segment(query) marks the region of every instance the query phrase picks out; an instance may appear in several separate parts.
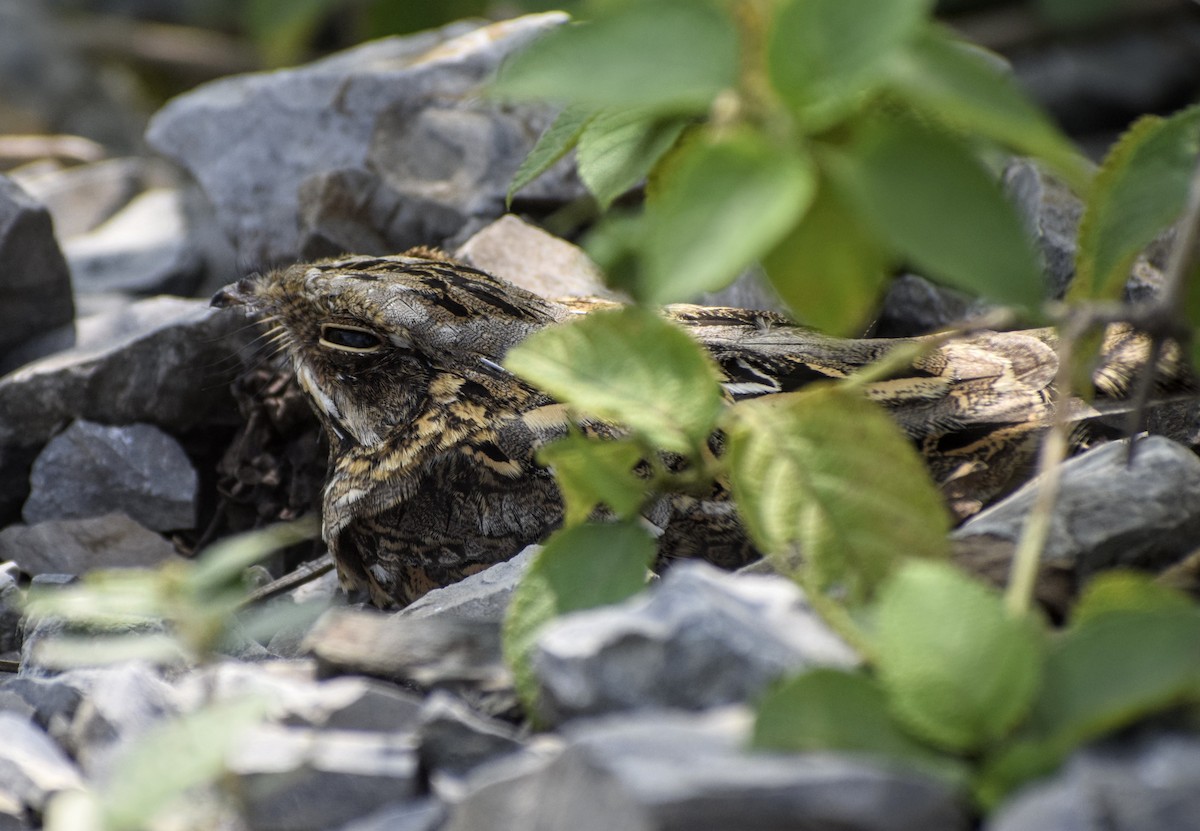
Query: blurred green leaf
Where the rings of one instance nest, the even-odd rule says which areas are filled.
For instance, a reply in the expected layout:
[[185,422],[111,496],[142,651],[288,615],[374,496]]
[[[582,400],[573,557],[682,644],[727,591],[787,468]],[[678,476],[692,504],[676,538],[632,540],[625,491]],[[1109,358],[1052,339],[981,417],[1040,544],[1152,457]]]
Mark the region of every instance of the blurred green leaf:
[[1148,115],[1138,120],[1111,149],[1095,179],[1093,190],[1080,224],[1076,260],[1076,275],[1068,292],[1068,300],[1120,298],[1136,255],[1181,214],[1185,203],[1189,184],[1200,150],[1200,104],[1181,111],[1166,119]]
[[615,199],[643,180],[657,162],[675,143],[687,122],[679,118],[663,118],[638,110],[614,110],[601,113],[587,124],[578,140],[577,160],[580,178],[596,198],[602,209],[607,209]]
[[1086,196],[1092,180],[1092,166],[1040,109],[1025,96],[999,58],[988,56],[980,48],[929,29],[907,49],[894,55],[888,67],[888,84],[911,105],[930,116],[972,135],[990,138],[1024,154],[1035,156],[1047,163],[1080,195]]
[[684,332],[648,310],[632,307],[618,310],[595,312],[567,325],[542,330],[511,350],[505,360],[506,367],[558,399],[597,417],[622,424],[643,435],[660,448],[691,456],[707,441],[723,402],[715,366],[703,349]]
[[195,657],[184,652],[178,639],[169,634],[132,630],[122,634],[60,635],[44,638],[34,646],[36,663],[40,666],[64,670],[73,668],[102,666],[136,660],[168,665],[184,664]]
[[537,684],[530,665],[531,653],[540,630],[555,617],[571,612],[619,602],[644,589],[648,570],[655,556],[656,548],[654,539],[635,521],[612,524],[588,524],[560,530],[550,537],[531,563],[512,597],[503,626],[502,639],[505,660],[513,672],[518,693],[531,712],[536,708]]
[[200,597],[232,586],[240,591],[245,570],[280,549],[315,538],[320,532],[319,520],[314,514],[286,523],[280,523],[258,530],[229,537],[205,549],[194,563],[187,579],[188,591]]
[[642,459],[642,451],[635,441],[624,439],[594,439],[575,432],[559,440],[555,441],[538,451],[538,461],[553,468],[556,479],[563,494],[565,505],[564,524],[569,527],[585,522],[597,506],[606,505],[620,518],[630,518],[638,511],[646,495],[646,482],[634,473],[633,468]]
[[1154,713],[1179,704],[1200,702],[1200,611],[1193,607],[1185,609],[1132,610],[1097,612],[1055,640],[1045,662],[1042,683],[1026,724],[1014,741],[985,759],[976,784],[982,804],[990,806],[1019,786],[1056,768],[1077,746],[1133,724]]
[[1030,729],[1037,735],[1057,737],[1072,746],[1132,722],[1173,702],[1200,700],[1200,611],[1194,607],[1183,609],[1135,610],[1097,614],[1068,631],[1056,642],[1047,659],[1043,685],[1030,718]]
[[964,144],[947,134],[905,121],[877,119],[862,131],[848,156],[835,157],[830,170],[851,197],[855,208],[880,237],[929,276],[998,301],[1033,309],[1039,306],[1042,295],[1041,276],[1033,248],[1014,209],[991,174],[976,159]]
[[718,92],[733,85],[737,69],[737,36],[731,21],[718,9],[697,0],[659,0],[655,2],[626,4],[593,22],[570,25],[553,30],[504,64],[495,86],[496,94],[507,98],[561,101],[598,109],[643,107],[663,113],[704,113]]
[[767,253],[797,224],[814,196],[815,180],[811,162],[805,157],[775,147],[756,134],[744,133],[720,141],[696,142],[674,156],[647,206],[645,235],[642,239],[645,269],[636,294],[650,304],[690,300],[698,293],[718,289],[733,280],[742,270]]
[[862,334],[879,302],[881,292],[888,281],[887,254],[875,235],[861,224],[861,220],[829,186],[822,185],[813,203],[798,225],[767,255],[764,265],[772,286],[789,307],[797,321],[834,335],[857,336]]
[[878,670],[894,715],[913,733],[943,748],[956,751],[976,750],[1005,736],[1029,711],[1041,677],[1042,647],[1040,634],[1031,618],[1008,616],[1000,595],[945,563],[909,562],[882,588],[876,613]]
[[261,721],[267,711],[267,702],[259,697],[249,697],[210,705],[185,716],[159,724],[137,739],[114,765],[101,799],[106,831],[137,831],[148,826],[149,821],[192,788],[214,780],[225,770],[225,758],[231,747],[254,725]]
[[341,4],[341,0],[249,0],[242,6],[243,24],[257,45],[264,60],[269,66],[278,67],[296,63],[305,57],[318,26]]
[[903,557],[947,557],[949,520],[941,499],[914,447],[883,410],[857,393],[835,385],[815,385],[799,392],[743,401],[730,408],[725,423],[732,488],[740,513],[758,547],[769,555],[784,555],[798,545],[819,588],[844,584],[853,600],[865,600]]
[[1070,623],[1072,628],[1078,628],[1103,615],[1111,612],[1173,610],[1183,611],[1193,608],[1194,604],[1186,595],[1161,585],[1148,575],[1138,572],[1122,570],[1112,570],[1100,574],[1090,580],[1072,609]]
[[594,110],[576,106],[568,106],[561,111],[549,127],[539,138],[514,175],[506,196],[506,206],[511,206],[514,195],[550,168],[576,146],[585,127],[594,116]]
[[797,752],[820,750],[863,752],[915,764],[960,783],[966,780],[966,770],[962,763],[942,755],[919,743],[900,728],[888,712],[886,696],[877,681],[863,674],[831,669],[815,669],[786,680],[772,688],[758,705],[751,746],[759,749]]
[[799,115],[805,132],[817,132],[858,106],[862,97],[885,79],[889,58],[916,34],[933,4],[930,0],[891,0],[881,3],[876,0],[786,0],[777,11],[768,42],[768,67],[772,82],[780,95]]
[[1090,24],[1107,18],[1124,6],[1131,5],[1138,0],[1034,0],[1033,4],[1039,13],[1053,24],[1068,27]]

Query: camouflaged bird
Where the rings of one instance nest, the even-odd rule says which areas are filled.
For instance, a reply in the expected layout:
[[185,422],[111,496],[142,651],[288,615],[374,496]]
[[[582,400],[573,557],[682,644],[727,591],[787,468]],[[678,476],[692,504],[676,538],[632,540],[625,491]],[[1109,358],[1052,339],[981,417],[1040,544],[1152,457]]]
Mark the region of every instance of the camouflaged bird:
[[[516,554],[560,525],[564,506],[551,472],[534,461],[537,448],[568,431],[566,409],[503,368],[505,353],[532,333],[611,303],[585,300],[551,301],[432,251],[418,249],[399,256],[328,259],[245,279],[217,294],[213,305],[246,307],[287,351],[298,379],[330,439],[330,465],[323,497],[323,535],[346,589],[366,589],[377,606],[400,605]],[[1030,459],[1047,415],[1057,362],[1051,330],[1007,333],[983,332],[945,343],[916,361],[904,376],[875,383],[869,390],[915,442],[952,505],[967,514],[1005,489]],[[771,312],[675,305],[662,312],[688,331],[717,360],[728,396],[738,399],[794,390],[816,380],[842,377],[884,355],[899,342],[891,339],[848,340],[819,335]],[[652,519],[665,527],[659,547],[667,556],[701,556],[732,567],[755,556],[724,493],[707,500],[681,496]],[[1094,377],[1101,395],[1120,396],[1146,356],[1146,338],[1116,327],[1106,339],[1104,364]]]

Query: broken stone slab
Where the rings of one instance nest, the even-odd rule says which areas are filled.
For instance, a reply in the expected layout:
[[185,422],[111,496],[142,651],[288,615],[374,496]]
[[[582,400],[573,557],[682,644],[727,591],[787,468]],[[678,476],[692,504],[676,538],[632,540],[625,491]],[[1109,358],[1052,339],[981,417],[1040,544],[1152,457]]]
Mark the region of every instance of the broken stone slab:
[[1075,274],[1075,258],[1079,222],[1083,213],[1083,202],[1061,181],[1028,159],[1018,158],[1009,163],[1003,174],[1003,181],[1006,193],[1017,208],[1026,228],[1041,254],[1043,275],[1048,296],[1061,299]]
[[305,649],[316,658],[324,673],[349,672],[414,683],[422,687],[463,684],[483,689],[506,689],[511,687],[511,677],[501,655],[499,625],[447,616],[415,618],[363,609],[335,608],[323,614],[305,640]]
[[540,545],[530,545],[514,557],[469,576],[458,582],[429,592],[399,612],[402,617],[421,618],[444,616],[497,625],[502,623],[512,594],[533,557],[540,549]]
[[44,205],[51,215],[56,236],[61,242],[90,231],[111,217],[147,187],[170,185],[172,177],[162,160],[133,157],[107,159],[82,165],[44,171],[14,172],[12,177],[29,194]]
[[75,348],[38,360],[0,378],[0,522],[22,503],[28,493],[28,472],[37,453],[49,439],[75,417],[108,424],[152,423],[177,436],[202,424],[238,423],[238,416],[227,382],[241,365],[241,353],[253,336],[242,319],[210,309],[206,301],[159,297],[137,302],[113,313],[84,318],[78,322],[79,343]]
[[[542,106],[499,106],[475,95],[505,57],[566,19],[561,13],[547,13],[486,25],[459,22],[431,32],[379,40],[294,69],[229,77],[201,86],[171,101],[152,118],[146,140],[160,152],[182,164],[205,191],[244,265],[259,269],[298,259],[302,255],[301,188],[306,185],[309,199],[325,194],[350,208],[340,219],[355,234],[399,235],[402,229],[375,227],[385,216],[349,201],[344,183],[318,183],[315,177],[340,171],[370,172],[380,184],[367,188],[368,200],[387,206],[386,189],[427,206],[431,201],[467,217],[486,210],[492,218],[503,212],[504,193],[511,175],[553,115]],[[531,184],[534,196],[573,195],[582,192],[568,162]],[[320,220],[323,233],[336,226],[337,210],[327,204],[303,209]],[[407,212],[416,222],[424,222],[420,211]],[[473,162],[465,153],[483,155]]]
[[[1200,461],[1190,449],[1158,435],[1138,439],[1132,465],[1128,464],[1128,441],[1109,442],[1063,463],[1061,489],[1042,556],[1044,563],[1069,566],[1081,580],[1101,570],[1118,566],[1149,570],[1161,569],[1193,551],[1200,528]],[[1007,498],[971,518],[951,535],[957,544],[978,536],[1016,543],[1037,496],[1041,480],[1034,479]]]
[[233,787],[242,804],[247,824],[257,831],[326,831],[397,801],[415,799],[418,793],[418,762],[411,737],[388,733],[352,732],[263,725],[250,732],[227,756],[227,770],[235,780]]
[[12,660],[12,653],[19,653],[22,643],[22,621],[24,596],[13,573],[6,570],[0,572],[0,655]]
[[419,697],[390,683],[358,676],[347,676],[318,681],[311,662],[282,661],[272,660],[252,664],[238,661],[227,661],[192,672],[176,684],[184,710],[194,710],[209,701],[227,701],[249,696],[263,697],[270,702],[269,717],[283,725],[338,730],[412,733],[418,726],[422,703]]
[[656,708],[702,709],[753,699],[783,675],[816,666],[850,667],[859,659],[807,605],[797,585],[785,578],[761,575],[732,575],[700,561],[683,561],[671,567],[658,585],[621,604],[569,614],[548,624],[538,639],[531,660],[538,684],[540,718],[552,725],[586,715]]
[[781,754],[746,750],[751,718],[743,708],[725,708],[703,714],[649,712],[580,722],[568,728],[566,748],[539,756],[532,753],[487,764],[468,779],[466,795],[453,807],[445,831],[479,831],[490,828],[568,828],[579,831],[619,828],[629,831],[723,831],[734,828],[768,831],[802,828],[835,828],[847,831],[915,831],[971,828],[962,793],[935,779],[873,763],[866,759],[831,753]]
[[169,541],[134,520],[124,513],[117,512],[78,519],[51,520],[31,525],[16,524],[0,530],[0,560],[13,560],[26,574],[59,573],[81,575],[92,569],[154,567],[169,561],[182,561]]
[[521,750],[524,744],[512,726],[496,719],[488,718],[474,711],[458,698],[442,691],[435,691],[422,705],[418,732],[418,753],[424,769],[436,775],[455,777],[462,777],[481,764]]
[[74,311],[70,275],[63,255],[55,239],[49,214],[43,207],[6,176],[0,175],[0,263],[4,264],[0,272],[0,375],[18,365],[10,353],[30,341],[72,322]]
[[537,227],[512,214],[507,214],[476,233],[454,252],[454,256],[472,266],[547,298],[579,296],[617,297],[605,285],[602,272],[582,249]]
[[79,770],[62,749],[39,727],[17,713],[0,712],[0,772],[0,804],[15,804],[36,812],[41,812],[50,796],[61,791],[82,788],[83,782]]
[[437,799],[416,799],[386,806],[364,817],[355,820],[341,827],[338,831],[437,831],[441,828],[445,818],[445,808]]
[[59,676],[61,683],[73,685],[81,691],[81,699],[63,739],[64,746],[91,777],[103,774],[126,745],[165,718],[180,713],[180,700],[174,689],[154,667],[142,661],[128,661],[104,667],[70,670]]
[[90,231],[65,240],[64,252],[70,266],[75,290],[81,301],[88,295],[118,292],[139,295],[167,294],[190,295],[204,276],[205,259],[191,242],[183,193],[177,188],[153,188],[138,195],[111,217]]
[[1200,739],[1196,735],[1143,730],[1139,735],[1108,741],[1075,752],[1057,774],[1020,789],[998,808],[983,828],[987,831],[1140,831],[1197,831],[1200,827]]
[[35,461],[31,473],[31,491],[21,513],[29,525],[56,519],[71,519],[121,512],[151,529],[161,531],[191,528],[195,523],[195,505],[198,477],[183,449],[174,438],[153,425],[143,423],[120,426],[109,426],[79,419],[48,443]]
[[84,693],[73,679],[60,677],[45,679],[33,678],[22,674],[0,681],[0,692],[15,710],[29,715],[33,722],[47,732],[49,736],[61,744],[65,741]]

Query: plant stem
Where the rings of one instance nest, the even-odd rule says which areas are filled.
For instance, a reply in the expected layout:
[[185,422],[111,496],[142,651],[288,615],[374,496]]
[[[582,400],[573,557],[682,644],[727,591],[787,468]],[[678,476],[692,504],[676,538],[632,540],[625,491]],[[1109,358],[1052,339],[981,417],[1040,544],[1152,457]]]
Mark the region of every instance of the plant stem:
[[1024,526],[1013,559],[1005,599],[1006,610],[1014,617],[1025,615],[1031,606],[1042,553],[1047,539],[1061,484],[1061,466],[1069,447],[1070,422],[1066,400],[1070,389],[1075,346],[1087,327],[1084,316],[1072,316],[1066,321],[1058,347],[1058,366],[1052,391],[1052,422],[1040,448],[1036,499]]

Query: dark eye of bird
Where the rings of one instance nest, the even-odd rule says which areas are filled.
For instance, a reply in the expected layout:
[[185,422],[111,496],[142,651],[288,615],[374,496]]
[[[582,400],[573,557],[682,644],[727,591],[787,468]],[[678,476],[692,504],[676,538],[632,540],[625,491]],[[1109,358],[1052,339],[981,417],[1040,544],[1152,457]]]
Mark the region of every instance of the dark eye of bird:
[[322,324],[320,342],[322,346],[349,352],[372,352],[382,347],[383,339],[377,334],[367,329],[352,326],[329,324]]

